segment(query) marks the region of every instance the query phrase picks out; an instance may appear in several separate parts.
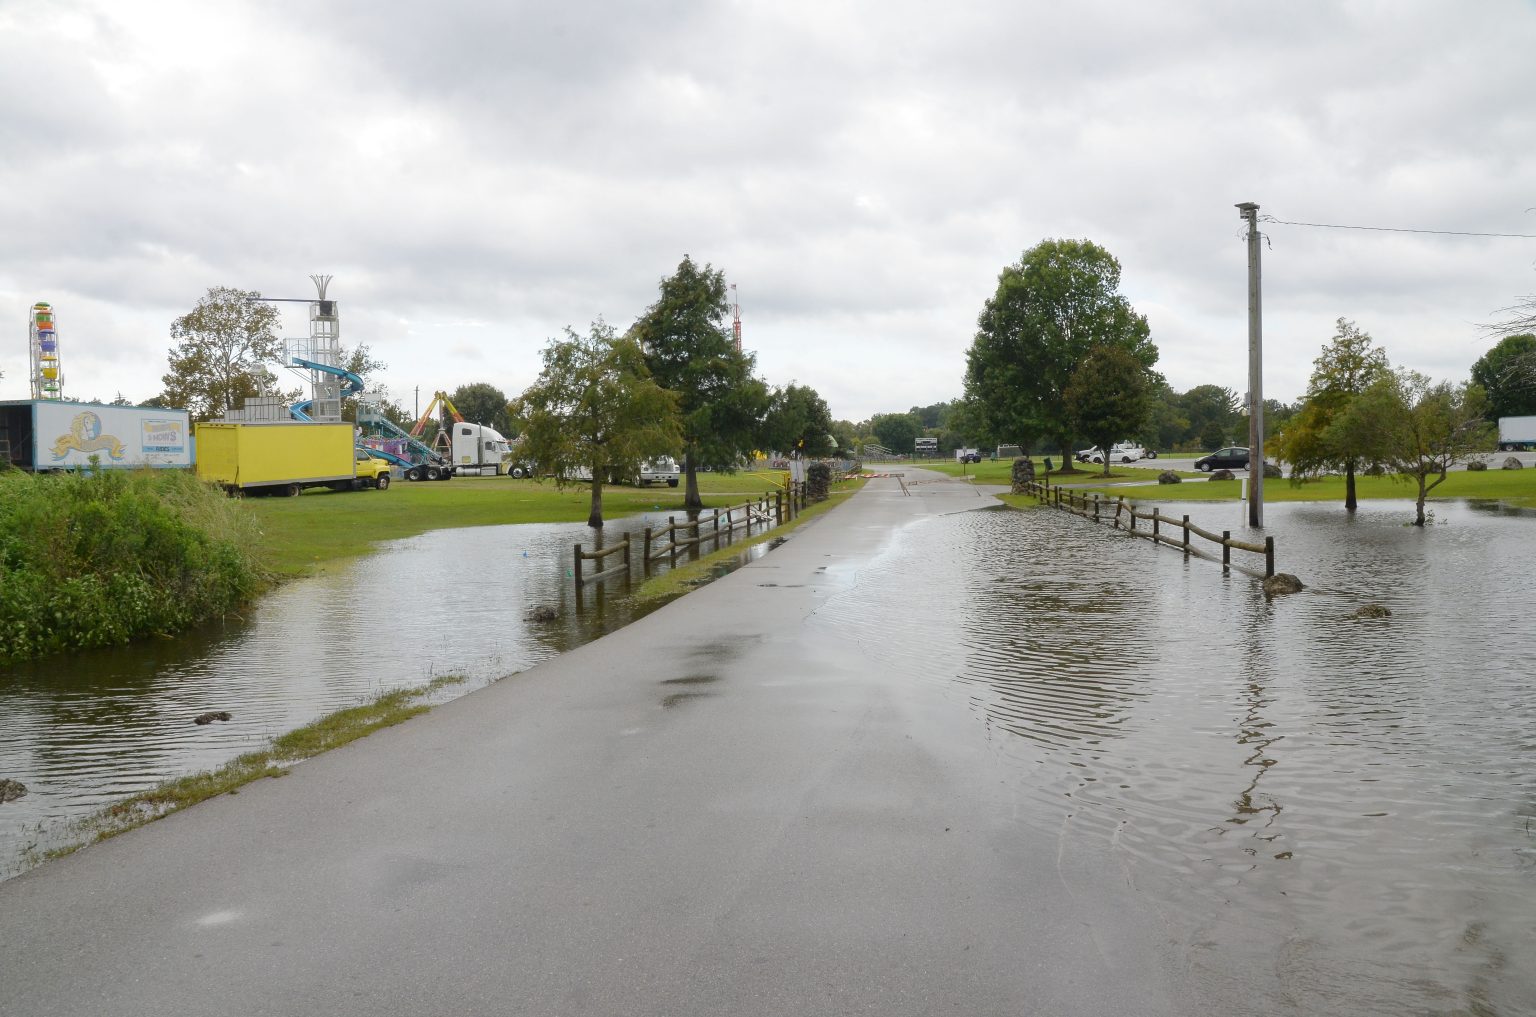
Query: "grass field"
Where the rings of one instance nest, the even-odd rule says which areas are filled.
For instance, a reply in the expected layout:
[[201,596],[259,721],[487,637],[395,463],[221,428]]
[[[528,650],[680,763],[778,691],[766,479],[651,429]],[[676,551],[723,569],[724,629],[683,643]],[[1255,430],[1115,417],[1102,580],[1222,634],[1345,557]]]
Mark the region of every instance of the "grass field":
[[[296,575],[324,566],[325,562],[368,554],[375,542],[406,537],[435,529],[534,522],[584,522],[590,507],[590,490],[579,485],[558,489],[554,482],[497,478],[459,478],[444,482],[396,482],[384,491],[335,492],[315,488],[296,498],[246,498],[241,505],[257,519],[262,535],[260,548],[268,567],[281,574]],[[683,488],[604,486],[603,497],[604,517],[611,520],[649,510],[682,511]],[[779,473],[748,474],[700,473],[700,491],[707,506],[726,506],[774,489]]]

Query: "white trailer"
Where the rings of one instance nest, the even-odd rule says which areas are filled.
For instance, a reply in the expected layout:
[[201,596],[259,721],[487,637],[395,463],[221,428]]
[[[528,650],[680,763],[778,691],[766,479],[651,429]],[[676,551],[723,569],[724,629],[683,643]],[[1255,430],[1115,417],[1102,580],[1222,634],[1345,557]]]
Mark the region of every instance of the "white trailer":
[[1500,451],[1528,451],[1536,447],[1536,416],[1513,416],[1500,418],[1498,422],[1498,447]]
[[190,468],[193,456],[190,422],[187,410],[46,400],[0,402],[0,458],[19,468],[39,472],[99,467],[116,468]]

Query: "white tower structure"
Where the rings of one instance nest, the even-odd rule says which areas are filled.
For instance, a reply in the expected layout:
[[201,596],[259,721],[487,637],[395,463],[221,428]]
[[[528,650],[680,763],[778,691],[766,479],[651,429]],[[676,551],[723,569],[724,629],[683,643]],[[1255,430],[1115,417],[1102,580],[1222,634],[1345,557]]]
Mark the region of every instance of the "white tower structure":
[[[317,298],[309,303],[309,335],[307,339],[289,339],[286,344],[289,362],[295,357],[317,364],[336,368],[341,366],[338,302],[326,298],[331,275],[310,275],[317,291]],[[306,411],[311,420],[323,422],[336,422],[342,419],[341,375],[327,371],[310,369],[306,372],[311,385],[312,401]]]

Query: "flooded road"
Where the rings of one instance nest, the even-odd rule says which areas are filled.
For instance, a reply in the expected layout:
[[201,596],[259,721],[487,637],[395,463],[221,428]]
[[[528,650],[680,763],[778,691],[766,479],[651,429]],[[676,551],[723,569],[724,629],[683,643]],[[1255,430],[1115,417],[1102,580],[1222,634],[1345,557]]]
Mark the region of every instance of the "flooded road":
[[[453,675],[467,680],[443,689],[442,697],[461,695],[626,624],[636,613],[622,576],[587,586],[578,599],[570,576],[574,543],[593,547],[593,532],[581,524],[523,524],[434,531],[384,545],[373,555],[280,588],[255,605],[249,617],[177,637],[0,668],[0,777],[25,783],[28,795],[0,806],[0,879],[25,867],[27,853],[46,851],[68,839],[67,825],[106,805],[180,776],[219,766],[287,731],[390,690],[424,686],[435,677]],[[617,520],[603,530],[606,541],[622,540],[626,528],[635,532],[634,556],[640,556],[639,530],[666,522],[665,515]],[[192,718],[209,711],[228,711],[232,721],[195,727]],[[554,607],[557,619],[545,623],[525,617],[536,606]]]
[[[1185,945],[1179,962],[1213,999],[1249,999],[1228,1012],[1348,1014],[1536,1014],[1536,710],[1528,675],[1536,638],[1527,622],[1536,574],[1536,517],[1467,505],[1435,504],[1435,524],[1419,531],[1402,504],[1366,503],[1352,519],[1338,505],[1282,504],[1266,507],[1282,570],[1300,574],[1309,590],[1268,603],[1253,580],[1057,512],[982,510],[914,523],[816,619],[856,641],[875,664],[909,670],[920,660],[924,678],[969,705],[981,733],[1009,764],[1019,820],[1058,833],[1066,882],[1075,856],[1111,855],[1128,885],[1154,899]],[[1172,508],[1218,529],[1229,506]],[[1389,607],[1387,619],[1350,618],[1366,602]]]

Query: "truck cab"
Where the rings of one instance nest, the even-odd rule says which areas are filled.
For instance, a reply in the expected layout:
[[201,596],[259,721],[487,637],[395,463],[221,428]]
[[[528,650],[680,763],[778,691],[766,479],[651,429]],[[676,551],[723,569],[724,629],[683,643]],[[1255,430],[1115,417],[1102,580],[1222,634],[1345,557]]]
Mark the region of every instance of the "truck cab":
[[638,484],[643,487],[656,483],[664,483],[670,487],[678,487],[680,480],[680,468],[671,456],[661,456],[643,463],[638,478]]
[[455,473],[462,475],[495,476],[510,473],[512,453],[509,441],[490,425],[455,422],[451,426],[451,456]]

